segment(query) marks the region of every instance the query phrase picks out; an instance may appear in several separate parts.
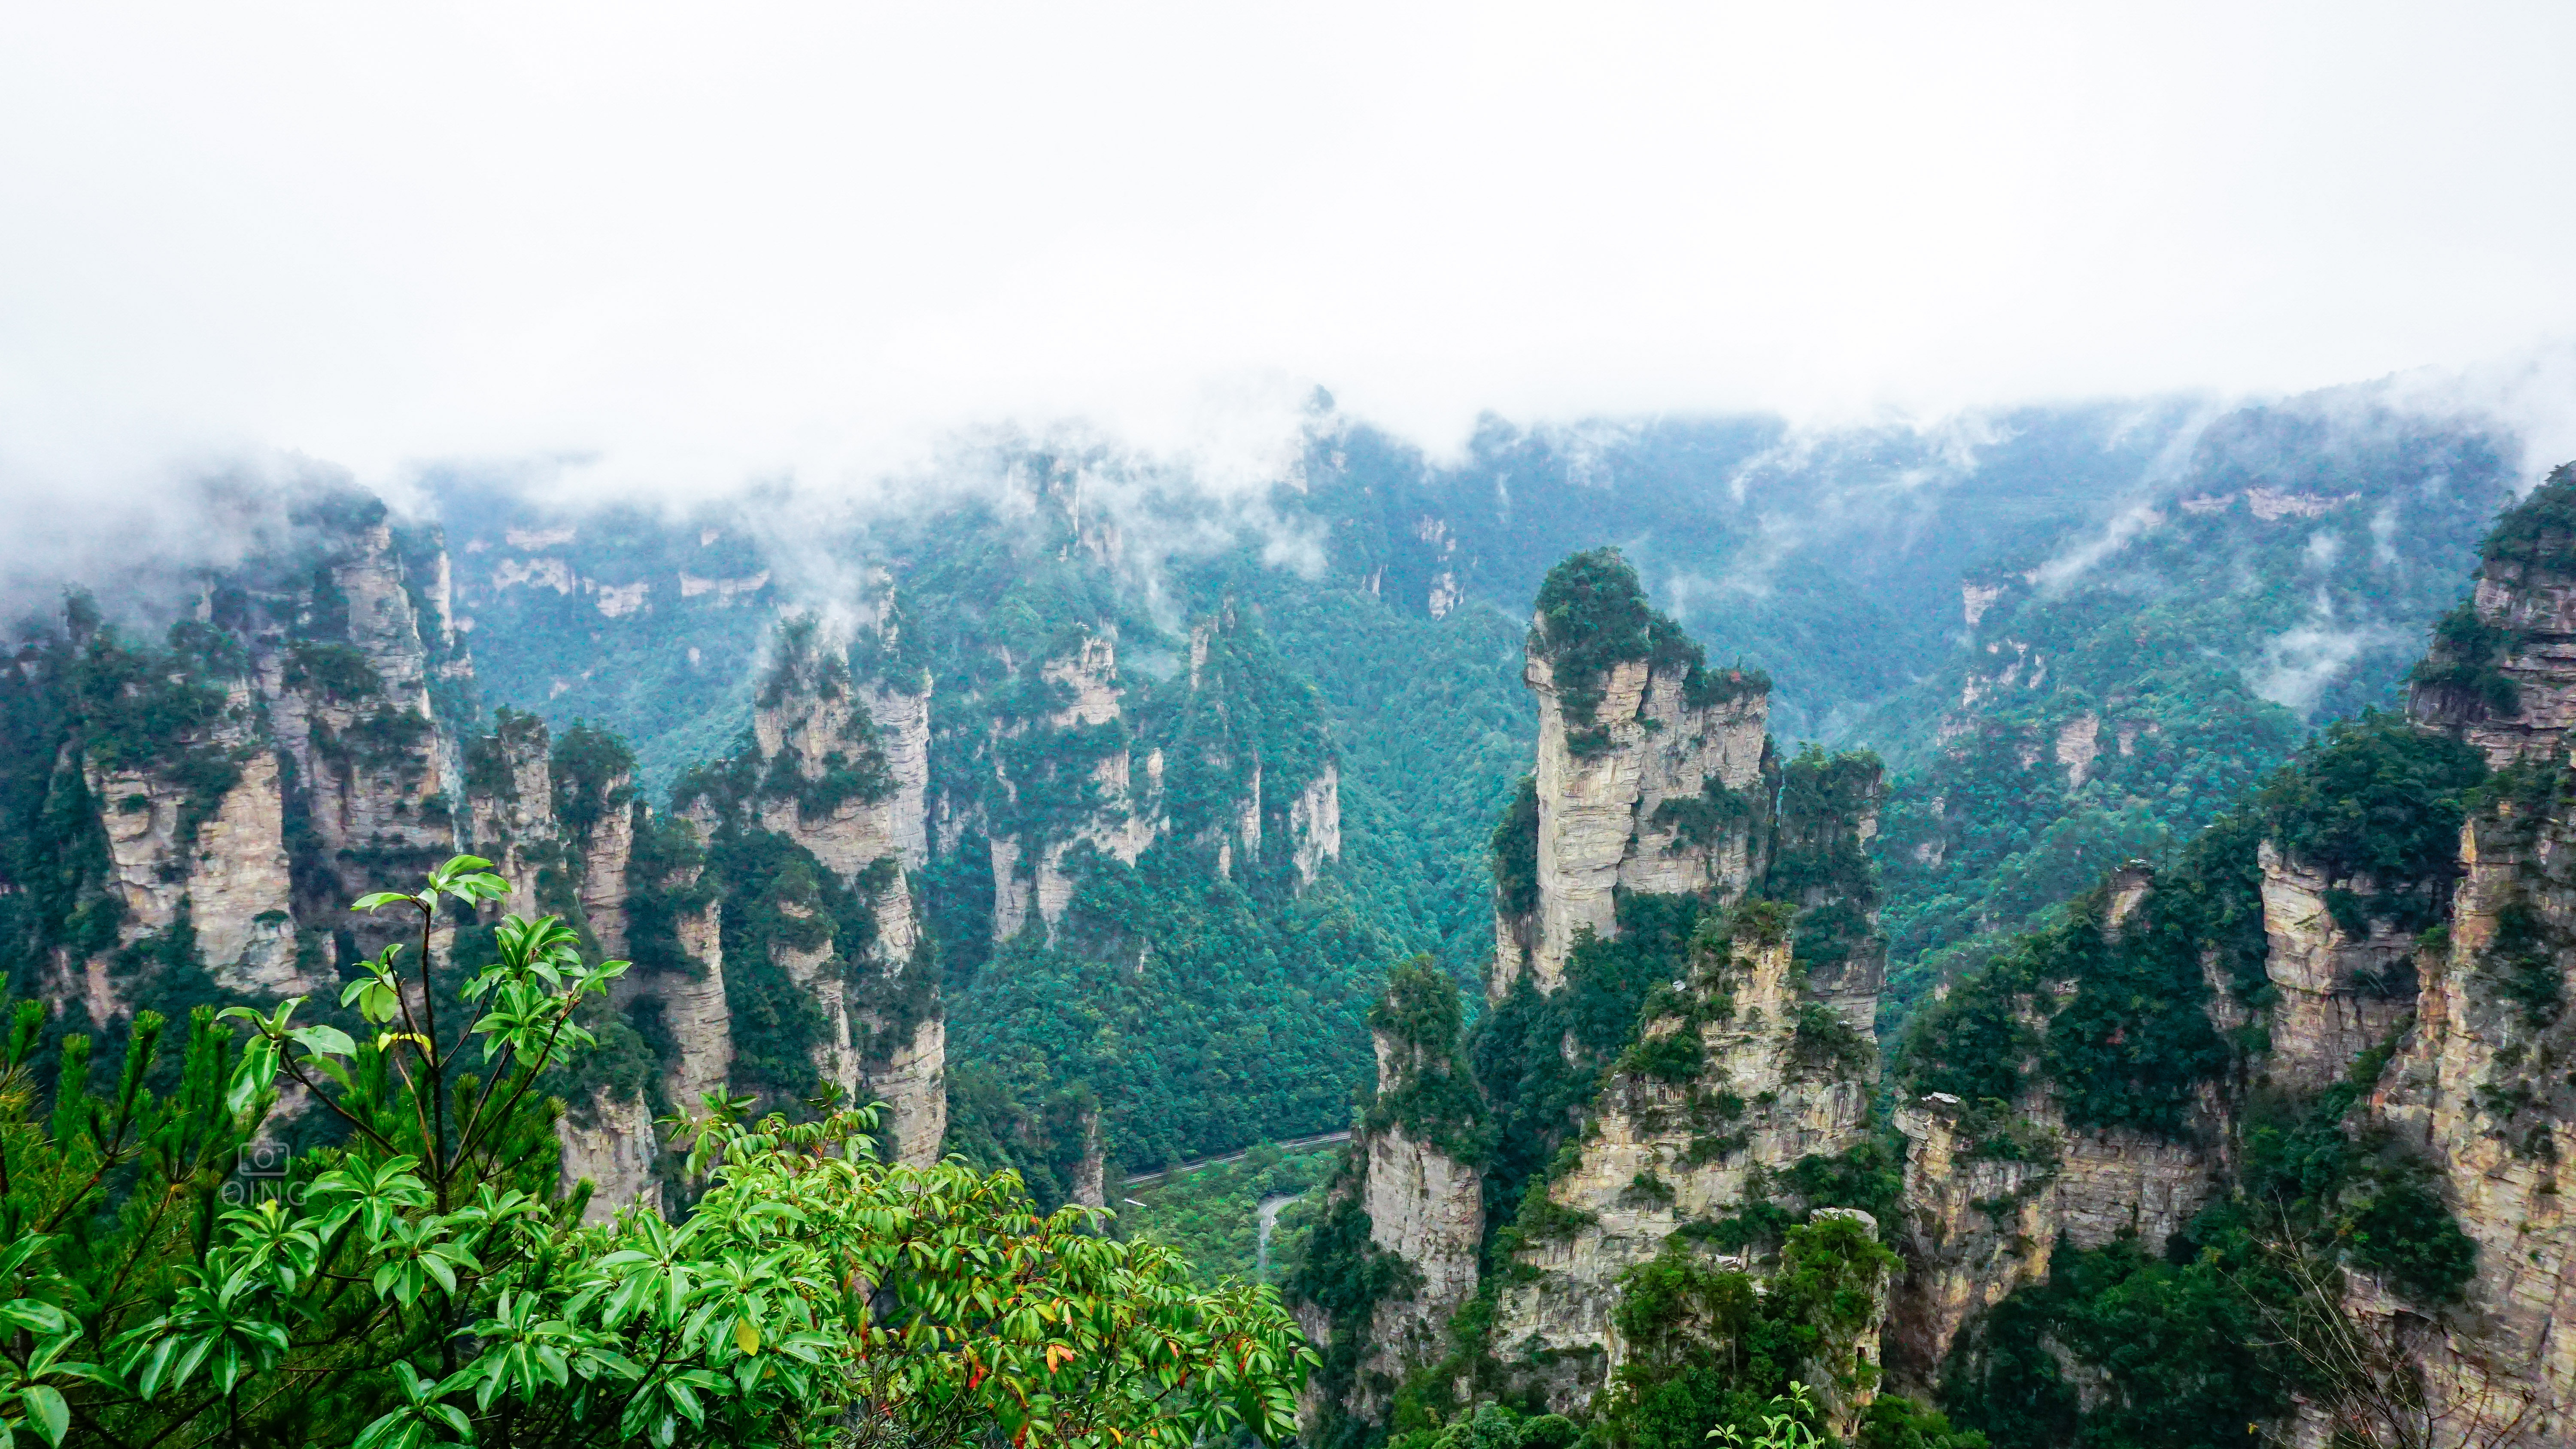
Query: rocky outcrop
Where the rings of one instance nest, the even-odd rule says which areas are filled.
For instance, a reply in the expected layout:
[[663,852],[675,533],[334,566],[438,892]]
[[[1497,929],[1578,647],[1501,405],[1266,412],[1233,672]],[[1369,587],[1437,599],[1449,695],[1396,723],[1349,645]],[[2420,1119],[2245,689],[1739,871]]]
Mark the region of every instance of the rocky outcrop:
[[2100,718],[2091,712],[2083,712],[2059,725],[2053,739],[2053,758],[2066,772],[2066,784],[2071,791],[2084,785],[2099,754]]
[[507,911],[531,917],[541,912],[536,900],[540,864],[558,857],[561,844],[561,827],[555,813],[548,730],[541,719],[506,709],[500,713],[494,734],[470,742],[466,748],[468,846],[494,864],[494,870],[511,883],[511,893],[502,903]]
[[927,687],[912,691],[869,682],[860,686],[860,696],[876,735],[891,784],[888,838],[894,854],[910,872],[923,868],[928,858],[926,798],[929,772],[930,736],[930,694]]
[[[2356,1274],[2347,1284],[2346,1309],[2379,1326],[2420,1365],[2438,1420],[2459,1443],[2550,1445],[2576,1440],[2576,1216],[2565,1204],[2562,1164],[2576,1160],[2576,1019],[2565,1006],[2576,990],[2576,817],[2565,750],[2576,697],[2576,464],[2556,471],[2489,534],[2471,602],[2440,625],[2409,701],[2414,717],[2476,745],[2496,768],[2516,767],[2463,823],[2446,949],[2415,951],[2414,1019],[2371,1098],[2371,1118],[2429,1161],[2457,1225],[2477,1244],[2473,1274],[2457,1307],[2409,1302],[2390,1284]],[[2293,940],[2290,968],[2316,977],[2318,949]],[[2374,946],[2325,936],[2326,953]]]
[[880,1138],[892,1142],[887,1159],[909,1167],[925,1167],[939,1162],[946,1133],[948,1111],[945,1078],[945,1016],[934,1010],[911,1018],[882,1015],[862,1009],[859,1013],[862,1092],[881,1103]]
[[[1362,1164],[1360,1202],[1369,1219],[1371,1243],[1406,1263],[1412,1274],[1406,1291],[1383,1298],[1374,1306],[1368,1328],[1370,1348],[1353,1411],[1376,1419],[1384,1407],[1376,1388],[1400,1380],[1412,1367],[1436,1361],[1445,1351],[1448,1318],[1475,1292],[1483,1216],[1480,1174],[1417,1127],[1390,1119],[1373,1125],[1354,1145]],[[1429,1072],[1448,1070],[1449,1061],[1427,1059],[1436,1052],[1383,1027],[1375,1033],[1380,1101],[1393,1101]]]
[[562,1146],[560,1183],[566,1193],[586,1179],[594,1189],[582,1213],[584,1223],[601,1223],[632,1204],[658,1214],[662,1207],[661,1185],[653,1171],[658,1155],[649,1107],[639,1100],[619,1099],[603,1088],[594,1095],[586,1113],[567,1113],[556,1127]]
[[1948,1094],[1931,1094],[1899,1111],[1895,1122],[1907,1143],[1903,1174],[1908,1271],[1896,1291],[1890,1323],[1892,1366],[1913,1385],[1926,1385],[1938,1371],[1963,1327],[2019,1287],[2046,1280],[2052,1251],[2060,1243],[2091,1250],[2131,1237],[2149,1254],[2158,1253],[2219,1191],[2221,1119],[2214,1096],[2195,1116],[2182,1137],[2167,1138],[2125,1127],[2071,1128],[2044,1087],[2003,1110],[1971,1110]]
[[1327,761],[1322,772],[1293,799],[1288,815],[1293,843],[1293,862],[1301,885],[1312,885],[1326,863],[1339,860],[1341,853],[1341,832],[1338,764]]
[[[117,961],[65,966],[64,980],[98,978],[106,988],[75,993],[113,1008],[128,994],[131,951],[148,938],[175,945],[182,930],[216,986],[258,1001],[327,990],[336,979],[320,934],[348,924],[346,901],[442,859],[458,842],[449,806],[453,750],[432,714],[432,685],[450,637],[415,604],[415,591],[435,609],[442,575],[434,566],[414,580],[380,515],[376,521],[312,529],[297,561],[263,560],[204,596],[189,649],[152,658],[111,646],[143,671],[124,690],[170,692],[145,710],[144,739],[127,723],[71,761],[95,803],[108,850],[104,887],[121,905]],[[387,923],[362,920],[352,926],[362,951],[388,940]]]
[[1069,819],[1036,817],[993,828],[990,847],[996,895],[994,939],[1010,940],[1035,920],[1051,933],[1070,904],[1075,884],[1068,866],[1077,849],[1088,848],[1123,864],[1133,864],[1169,826],[1157,807],[1159,771],[1137,771],[1117,664],[1115,641],[1105,634],[1084,633],[1065,656],[1042,662],[1036,674],[1052,706],[1033,720],[996,720],[993,755],[997,781],[1009,806],[1019,805],[1023,791],[1078,792],[1084,803]]
[[[2222,1189],[2232,1129],[2230,1100],[2219,1083],[2201,1083],[2170,1134],[2124,1125],[2070,1126],[2056,1083],[2034,1068],[2052,1023],[2082,992],[2076,980],[2040,979],[2011,997],[2011,1014],[2026,1039],[2022,1088],[2013,1100],[1966,1103],[1945,1092],[1929,1092],[1899,1107],[1894,1123],[1907,1143],[1902,1173],[1906,1272],[1896,1290],[1889,1324],[1891,1369],[1911,1388],[1928,1391],[1967,1325],[2020,1287],[2046,1281],[2054,1251],[2062,1244],[2083,1251],[2130,1239],[2149,1254],[2159,1253]],[[2103,947],[2114,953],[2157,924],[2147,912],[2155,893],[2154,871],[2134,860],[2112,871],[2090,909],[2100,915],[2072,923],[2072,932],[2100,931]],[[2205,1012],[2219,1032],[2245,1024],[2212,960],[2204,958]]]
[[826,1024],[826,1038],[817,1046],[814,1065],[818,1078],[856,1099],[862,1090],[856,1046],[853,1038],[846,982],[829,932],[831,927],[811,899],[789,897],[776,901],[773,907],[790,925],[770,942],[771,959],[820,1010]]
[[2223,1129],[2206,1106],[2179,1140],[2125,1128],[2068,1129],[2052,1105],[2033,1108],[2024,1118],[2033,1129],[2059,1135],[2063,1143],[2055,1192],[2055,1217],[2060,1232],[2078,1248],[2096,1248],[2131,1235],[2150,1253],[2161,1252],[2172,1235],[2188,1224],[2217,1190],[2218,1152]]
[[1566,958],[1582,930],[1616,936],[1616,892],[1738,894],[1759,871],[1756,827],[1768,808],[1767,681],[1733,671],[1712,676],[1690,657],[1624,659],[1604,671],[1589,723],[1570,719],[1555,662],[1570,645],[1533,629],[1525,676],[1539,702],[1537,879],[1538,903],[1528,966],[1542,992],[1561,984]]
[[283,833],[283,803],[276,755],[254,748],[241,763],[239,780],[223,796],[213,816],[200,823],[185,882],[187,907],[201,956],[219,987],[246,996],[280,997],[328,988],[330,980],[299,965],[295,927],[290,912],[291,880]]
[[[917,864],[925,847],[922,789],[926,787],[927,690],[915,697],[890,689],[861,689],[848,667],[846,643],[823,635],[820,624],[805,619],[781,626],[769,675],[754,706],[752,738],[764,772],[756,804],[758,824],[803,846],[826,869],[847,882],[886,857]],[[883,708],[904,732],[898,743],[919,780],[898,776],[875,716]]]
[[1501,1290],[1493,1339],[1504,1362],[1548,1366],[1533,1377],[1557,1412],[1577,1408],[1623,1359],[1612,1317],[1623,1275],[1693,1228],[1705,1230],[1771,1198],[1768,1180],[1804,1159],[1848,1152],[1865,1134],[1875,1051],[1835,1013],[1809,1010],[1818,1004],[1799,979],[1782,911],[1757,908],[1695,955],[1688,978],[1655,998],[1662,1008],[1606,1082],[1574,1168],[1540,1188],[1545,1204],[1522,1210],[1518,1279]]
[[1493,1130],[1460,1049],[1463,1004],[1456,984],[1424,955],[1396,966],[1370,1016],[1378,1079],[1327,1194],[1331,1214],[1358,1213],[1367,1225],[1362,1254],[1377,1264],[1368,1273],[1386,1284],[1370,1301],[1366,1321],[1335,1321],[1323,1306],[1292,1295],[1292,1305],[1312,1342],[1328,1346],[1340,1335],[1359,1338],[1355,1367],[1314,1376],[1300,1399],[1301,1425],[1316,1434],[1330,1415],[1382,1421],[1396,1387],[1412,1372],[1439,1361],[1449,1351],[1449,1319],[1475,1294],[1485,1218],[1481,1164],[1491,1158]]
[[2437,627],[2428,657],[2414,674],[2408,707],[2415,718],[2457,734],[2484,752],[2493,766],[2559,753],[2576,718],[2576,522],[2568,500],[2576,494],[2576,463],[2560,467],[2486,539],[2471,599]]
[[[819,998],[828,1024],[814,1064],[822,1079],[883,1103],[880,1127],[895,1142],[894,1159],[916,1166],[937,1161],[946,1132],[945,1025],[937,987],[921,959],[921,926],[909,872],[927,860],[928,673],[906,662],[903,627],[889,588],[881,592],[847,644],[827,637],[814,620],[792,621],[780,628],[771,670],[755,704],[754,758],[742,763],[758,777],[746,807],[753,823],[797,843],[843,888],[860,894],[873,924],[867,949],[856,954],[827,935],[772,944],[773,958]],[[703,829],[712,828],[719,810],[702,800],[690,808]],[[782,902],[783,915],[812,920],[811,902]],[[870,664],[864,677],[852,667],[855,659]]]
[[1068,1193],[1068,1201],[1079,1206],[1105,1209],[1108,1205],[1106,1157],[1098,1109],[1086,1108],[1080,1115],[1078,1130],[1083,1150],[1075,1165]]
[[[607,957],[625,957],[629,950],[627,901],[630,888],[629,869],[633,856],[638,815],[645,807],[640,802],[606,811],[580,841],[579,900],[583,914]],[[623,795],[631,786],[622,774],[612,782],[611,798]]]
[[2576,881],[2568,865],[2576,824],[2558,815],[2534,816],[2506,801],[2467,822],[2449,951],[2426,961],[2416,1021],[2372,1100],[2374,1115],[2432,1161],[2458,1224],[2478,1245],[2474,1274],[2458,1309],[2409,1302],[2383,1282],[2356,1282],[2347,1307],[2399,1327],[2423,1365],[2429,1392],[2452,1424],[2518,1427],[2498,1444],[2558,1444],[2576,1437],[2576,1215],[2566,1204],[2562,1164],[2576,1160],[2576,1093],[2561,1072],[2535,1068],[2576,1059],[2576,1026],[2555,1003],[2576,991],[2568,966],[2576,957]]
[[[2318,1090],[2337,1081],[2363,1052],[2383,1042],[2414,1009],[2417,969],[2415,936],[2373,916],[2366,907],[2378,893],[2369,879],[2330,881],[2323,869],[2282,853],[2269,840],[2260,845],[2261,894],[2266,941],[2265,972],[2278,994],[2268,1016],[2270,1042],[2269,1073],[2276,1082],[2302,1090]],[[2329,890],[2352,893],[2342,924],[2328,904]],[[2367,933],[2355,940],[2345,928],[2357,916]]]
[[1970,1124],[1962,1134],[1963,1103],[1955,1096],[1937,1092],[1899,1110],[1895,1122],[1906,1141],[1904,1189],[1907,1272],[1896,1289],[1888,1322],[1890,1366],[1914,1385],[1930,1384],[1965,1325],[2021,1287],[2046,1280],[2059,1222],[2052,1188],[2057,1176],[2057,1144],[2035,1132],[2011,1130],[2001,1123]]
[[431,634],[426,635],[388,526],[379,522],[350,535],[327,568],[330,589],[315,588],[302,605],[312,635],[254,652],[257,687],[266,704],[272,733],[294,764],[299,803],[316,841],[315,859],[335,881],[334,899],[301,902],[307,912],[319,912],[434,864],[457,845],[456,824],[446,802],[460,793],[448,773],[454,754],[433,707]]
[[1963,619],[1966,627],[1973,632],[1985,615],[2005,593],[2005,587],[1999,583],[1980,583],[1964,580],[1961,586]]
[[[710,898],[703,906],[680,913],[673,922],[678,947],[701,970],[694,976],[674,972],[656,973],[651,984],[660,998],[675,1054],[666,1065],[665,1089],[672,1102],[697,1112],[706,1093],[724,1091],[735,1054],[726,989],[721,933],[722,900]],[[662,884],[667,888],[685,888],[696,883],[699,870],[694,867]]]
[[[103,770],[94,764],[86,770],[89,793],[98,803],[109,852],[109,887],[125,909],[118,944],[129,945],[186,923],[208,971],[225,990],[260,999],[315,993],[330,982],[299,967],[284,830],[284,799],[277,758],[255,735],[247,691],[236,685],[222,723],[185,749],[182,761],[140,769]],[[210,789],[203,776],[233,777],[219,792]]]
[[1122,675],[1117,639],[1105,629],[1070,630],[1045,656],[1020,662],[981,743],[992,773],[974,799],[942,798],[942,842],[979,826],[987,840],[995,894],[992,935],[1000,942],[1041,927],[1052,940],[1074,898],[1080,864],[1088,856],[1130,867],[1157,846],[1189,852],[1215,874],[1248,885],[1285,878],[1291,891],[1309,886],[1341,851],[1340,780],[1311,687],[1291,678],[1256,629],[1229,604],[1190,632],[1186,676]]

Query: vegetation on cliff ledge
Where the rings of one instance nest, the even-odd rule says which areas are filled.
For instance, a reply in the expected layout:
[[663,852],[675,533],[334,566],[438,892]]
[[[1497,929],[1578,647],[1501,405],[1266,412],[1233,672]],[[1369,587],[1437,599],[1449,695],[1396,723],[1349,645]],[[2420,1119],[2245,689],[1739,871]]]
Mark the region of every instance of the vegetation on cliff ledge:
[[1636,571],[1613,545],[1569,556],[1548,573],[1538,592],[1530,650],[1549,664],[1567,727],[1568,748],[1580,759],[1608,749],[1609,733],[1597,716],[1613,670],[1620,664],[1645,660],[1651,670],[1678,673],[1685,703],[1697,709],[1768,694],[1771,680],[1762,671],[1738,665],[1718,672],[1707,669],[1704,651],[1676,623],[1650,606]]

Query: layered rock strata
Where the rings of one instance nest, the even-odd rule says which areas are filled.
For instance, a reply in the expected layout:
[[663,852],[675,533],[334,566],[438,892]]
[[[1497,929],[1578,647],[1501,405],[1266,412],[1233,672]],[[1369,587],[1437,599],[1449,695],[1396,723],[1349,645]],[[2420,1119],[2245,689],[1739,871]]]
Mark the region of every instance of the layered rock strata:
[[1897,1287],[1888,1324],[1891,1365],[1916,1385],[1929,1384],[1967,1324],[2023,1286],[2046,1281],[2060,1223],[2052,1189],[2058,1174],[2059,1145],[2026,1132],[1996,1143],[1962,1127],[1963,1103],[1955,1096],[1937,1092],[1898,1110],[1896,1124],[1907,1143],[1904,1170],[1908,1270]]
[[316,587],[302,604],[301,638],[278,637],[255,649],[254,667],[273,735],[293,765],[298,805],[316,840],[315,862],[330,874],[329,899],[302,902],[306,913],[320,913],[377,887],[385,877],[427,868],[455,846],[457,831],[447,801],[460,793],[450,775],[453,722],[435,715],[432,652],[444,636],[425,627],[388,525],[380,522],[356,531],[328,566],[329,592]]
[[[872,921],[871,942],[854,960],[827,938],[815,957],[812,944],[790,944],[780,963],[814,994],[826,1017],[826,1037],[817,1049],[816,1073],[859,1099],[874,1097],[882,1104],[880,1129],[895,1145],[891,1157],[912,1166],[937,1162],[946,1133],[945,1011],[927,967],[911,875],[926,859],[929,677],[905,667],[886,667],[864,681],[849,667],[851,658],[902,659],[901,621],[887,592],[849,645],[825,638],[811,622],[782,627],[773,668],[755,708],[753,735],[759,785],[750,804],[753,822],[796,843],[843,888],[860,894]],[[701,828],[716,824],[701,806]]]
[[880,1140],[892,1144],[887,1158],[904,1166],[925,1167],[940,1161],[946,1132],[948,1109],[945,1076],[945,1016],[934,1010],[907,1021],[900,1015],[862,1011],[857,1016],[862,1032],[859,1043],[861,1089],[881,1103]]
[[[2417,939],[2365,909],[2378,893],[2370,880],[2330,880],[2325,870],[2279,850],[2269,840],[2260,845],[2261,894],[2266,942],[2265,971],[2278,996],[2269,1010],[2270,1076],[2282,1085],[2312,1092],[2337,1082],[2363,1052],[2385,1041],[2415,1009]],[[2340,923],[2329,903],[2329,891],[2348,890],[2354,900]],[[2358,914],[2366,932],[2356,939],[2345,927]]]
[[582,1214],[584,1223],[601,1223],[631,1205],[659,1214],[662,1207],[661,1185],[654,1171],[659,1151],[649,1108],[639,1099],[619,1098],[603,1087],[595,1093],[587,1114],[566,1113],[557,1126],[563,1154],[559,1171],[562,1190],[569,1193],[586,1180],[593,1189]]
[[[674,1104],[693,1112],[702,1111],[705,1096],[725,1090],[735,1053],[727,995],[722,944],[722,900],[710,897],[703,905],[678,912],[673,922],[676,945],[698,973],[656,972],[647,982],[662,1002],[665,1023],[674,1049],[665,1071],[665,1092]],[[692,865],[659,883],[666,890],[681,891],[696,884],[702,868]]]
[[2447,952],[2426,958],[2414,1029],[2405,1036],[2372,1101],[2374,1116],[2430,1160],[2458,1224],[2477,1244],[2474,1274],[2458,1307],[2409,1302],[2388,1283],[2356,1277],[2346,1306],[2413,1347],[2441,1422],[2485,1431],[2463,1442],[2558,1444],[2576,1437],[2576,1214],[2567,1205],[2564,1163],[2576,1160],[2576,1089],[2556,1067],[2576,1058],[2576,1024],[2557,1003],[2576,995],[2576,870],[2576,814],[2563,787],[2551,807],[2535,812],[2506,801],[2467,822],[2461,844],[2462,867]]
[[[1362,1165],[1360,1202],[1370,1221],[1370,1242],[1403,1261],[1413,1273],[1406,1291],[1379,1300],[1368,1324],[1370,1352],[1363,1364],[1354,1412],[1373,1419],[1384,1411],[1383,1386],[1400,1381],[1412,1367],[1436,1361],[1446,1349],[1446,1326],[1451,1315],[1476,1291],[1483,1220],[1481,1174],[1416,1126],[1392,1120],[1374,1125],[1354,1145]],[[1438,1051],[1382,1028],[1375,1035],[1380,1100],[1393,1099],[1430,1073],[1450,1070],[1450,1061],[1435,1059]]]
[[2487,539],[2469,603],[2438,628],[2425,666],[2417,671],[2408,706],[2415,717],[2456,733],[2498,765],[2557,753],[2576,718],[2576,529],[2571,529],[2561,496],[2576,485],[2576,464],[2563,465]]
[[1524,677],[1538,699],[1536,911],[1531,922],[1498,921],[1498,958],[1488,988],[1498,998],[1521,974],[1531,975],[1543,992],[1561,985],[1567,956],[1585,928],[1605,937],[1617,935],[1616,893],[1705,894],[1730,900],[1760,873],[1759,832],[1769,805],[1768,688],[1734,673],[1711,676],[1693,659],[1627,659],[1607,668],[1589,724],[1571,720],[1557,669],[1567,641],[1551,640],[1542,626],[1532,631]]
[[[1367,1223],[1364,1255],[1379,1262],[1371,1277],[1395,1267],[1386,1289],[1371,1300],[1365,1321],[1336,1321],[1320,1305],[1294,1304],[1310,1338],[1326,1346],[1345,1336],[1358,1338],[1355,1370],[1330,1389],[1332,1409],[1363,1421],[1382,1420],[1395,1390],[1408,1374],[1440,1360],[1447,1351],[1449,1319],[1475,1294],[1485,1218],[1480,1163],[1490,1158],[1493,1130],[1460,1049],[1463,1006],[1458,987],[1423,956],[1395,967],[1369,1017],[1377,1066],[1376,1084],[1328,1192],[1334,1214],[1357,1210]],[[1299,1402],[1302,1419],[1311,1431],[1321,1423],[1329,1393],[1319,1374]]]
[[[1083,801],[1071,818],[1033,832],[997,830],[989,837],[995,893],[994,939],[1014,938],[1034,920],[1051,933],[1069,906],[1075,885],[1067,865],[1077,848],[1087,848],[1131,866],[1169,826],[1159,808],[1160,770],[1138,771],[1124,706],[1113,638],[1086,632],[1067,656],[1042,663],[1037,675],[1057,704],[1033,721],[996,721],[993,755],[997,781],[1009,806],[1020,805],[1023,790],[1078,791]],[[1032,753],[1020,769],[1029,779],[1013,778],[1011,741],[1067,743],[1071,748],[1047,759]],[[1057,778],[1076,755],[1089,758],[1078,780]]]
[[284,837],[284,796],[276,754],[256,735],[248,689],[235,685],[219,722],[193,748],[231,763],[234,778],[208,811],[199,786],[173,776],[165,766],[105,770],[92,763],[85,772],[89,794],[99,805],[109,853],[109,886],[124,907],[117,943],[126,947],[186,923],[209,972],[224,990],[261,999],[311,993],[328,984],[328,977],[298,964],[289,858]]
[[1507,1363],[1525,1364],[1551,1404],[1561,1413],[1579,1407],[1624,1358],[1613,1318],[1623,1275],[1695,1225],[1708,1227],[1771,1199],[1763,1182],[1809,1157],[1841,1155],[1864,1137],[1874,1054],[1863,1036],[1822,1027],[1805,1009],[1820,1002],[1802,985],[1786,933],[1749,922],[1733,935],[1703,942],[1684,981],[1655,997],[1659,1008],[1600,1094],[1575,1168],[1541,1187],[1547,1206],[1521,1218],[1547,1230],[1516,1257],[1525,1272],[1503,1289],[1494,1320],[1495,1351]]
[[511,893],[500,903],[506,911],[526,916],[541,914],[537,896],[540,870],[561,860],[561,830],[555,813],[548,730],[540,719],[504,709],[493,734],[467,744],[468,846],[493,863],[496,871],[511,883]]

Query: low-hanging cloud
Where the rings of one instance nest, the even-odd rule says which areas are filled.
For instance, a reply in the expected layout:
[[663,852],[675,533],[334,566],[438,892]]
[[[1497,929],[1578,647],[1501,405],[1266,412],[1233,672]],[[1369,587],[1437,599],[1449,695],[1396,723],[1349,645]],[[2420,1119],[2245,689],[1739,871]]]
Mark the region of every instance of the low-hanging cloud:
[[1331,386],[1350,408],[1440,452],[1490,409],[1525,421],[1758,408],[1839,425],[1891,407],[1926,418],[2019,399],[2295,390],[2427,364],[2453,367],[2576,331],[2576,275],[2558,253],[2576,224],[2576,191],[2537,184],[2576,136],[2576,95],[2556,73],[2576,34],[2565,7],[2396,8],[1598,7],[1575,14],[1490,7],[849,7],[787,4],[748,10],[556,6],[193,8],[39,7],[13,17],[0,78],[0,505],[106,514],[191,460],[301,453],[383,488],[445,461],[543,459],[617,497],[724,492],[764,478],[839,489],[904,474],[964,430],[1078,418],[1157,455],[1207,435],[1208,398]]
[[2256,694],[2306,716],[2314,711],[2328,688],[2344,677],[2362,655],[2416,644],[2416,635],[2376,620],[2341,621],[2329,596],[2320,589],[2305,620],[2268,640],[2261,656],[2246,673]]

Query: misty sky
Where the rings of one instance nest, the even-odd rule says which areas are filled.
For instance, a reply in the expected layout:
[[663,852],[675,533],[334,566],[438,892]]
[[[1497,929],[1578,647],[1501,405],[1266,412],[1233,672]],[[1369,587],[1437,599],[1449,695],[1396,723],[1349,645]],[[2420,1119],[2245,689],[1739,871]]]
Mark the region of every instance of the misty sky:
[[300,451],[384,482],[431,460],[581,457],[610,486],[729,486],[751,476],[851,474],[963,424],[1082,415],[1156,447],[1259,430],[1312,385],[1437,447],[1487,407],[1522,418],[1755,406],[1824,415],[2186,387],[2280,391],[2512,355],[2576,338],[2575,7],[2466,5],[1437,7],[1373,5],[140,6],[16,4],[0,9],[0,489],[71,504],[237,453]]

